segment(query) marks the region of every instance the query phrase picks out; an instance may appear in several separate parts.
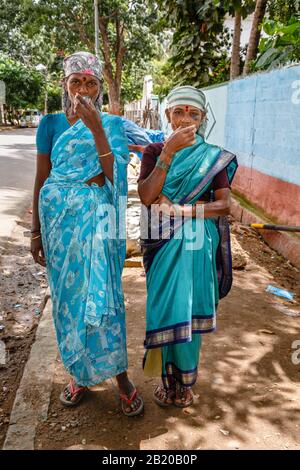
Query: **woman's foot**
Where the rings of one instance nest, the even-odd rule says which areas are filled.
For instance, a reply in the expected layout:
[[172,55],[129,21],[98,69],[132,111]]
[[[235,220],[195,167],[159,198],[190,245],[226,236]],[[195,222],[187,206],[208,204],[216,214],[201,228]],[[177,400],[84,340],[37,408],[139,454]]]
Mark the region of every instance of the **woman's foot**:
[[124,414],[129,417],[140,415],[144,409],[144,403],[142,397],[138,393],[136,388],[132,381],[128,379],[127,375],[121,374],[117,377],[120,393],[120,397],[122,410]]
[[177,383],[176,386],[176,394],[174,402],[174,405],[178,407],[183,408],[190,406],[193,404],[193,394],[191,388],[192,387],[185,387]]
[[86,387],[84,387],[80,386],[75,383],[74,379],[71,379],[69,383],[60,394],[60,401],[66,406],[74,406],[78,404],[81,400],[85,394],[86,391]]
[[174,404],[175,392],[175,391],[171,389],[167,389],[162,386],[158,386],[154,389],[153,394],[153,399],[155,403],[162,407],[168,407]]

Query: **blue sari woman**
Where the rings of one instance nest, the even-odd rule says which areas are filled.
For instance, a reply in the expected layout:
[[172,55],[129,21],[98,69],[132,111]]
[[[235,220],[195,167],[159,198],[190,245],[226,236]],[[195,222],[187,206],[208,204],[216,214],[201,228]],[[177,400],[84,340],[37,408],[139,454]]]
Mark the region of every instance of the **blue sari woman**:
[[[227,294],[231,286],[231,263],[228,225],[224,216],[228,213],[230,201],[230,185],[238,165],[234,155],[204,141],[202,134],[205,126],[205,98],[202,92],[192,87],[179,87],[170,93],[169,98],[168,116],[175,132],[162,148],[154,169],[147,178],[140,178],[139,190],[142,201],[148,206],[148,222],[151,221],[149,229],[155,232],[155,212],[170,215],[172,220],[165,217],[159,219],[157,234],[155,238],[149,235],[142,240],[142,244],[147,281],[146,328],[144,370],[147,375],[162,375],[162,386],[155,388],[153,398],[160,407],[173,405],[183,407],[191,405],[193,401],[191,387],[196,383],[202,334],[214,331],[216,327],[216,313],[220,298]],[[227,183],[213,188],[214,181],[221,176]],[[156,211],[150,208],[149,201],[157,204]]]
[[[62,362],[72,378],[61,394],[60,399],[68,407],[78,403],[84,395],[86,388],[116,376],[120,390],[123,411],[128,417],[142,413],[144,403],[127,376],[127,366],[125,312],[121,278],[126,249],[125,220],[127,188],[128,145],[121,118],[99,113],[101,90],[101,65],[96,57],[88,53],[76,53],[64,60],[65,79],[64,107],[70,126],[55,134],[55,142],[51,149],[49,174],[35,195],[39,202],[34,205],[33,223],[32,252],[37,261],[45,259],[52,299],[54,323]],[[37,141],[50,135],[49,127],[44,121],[39,130]],[[45,158],[45,154],[39,154],[38,161]]]

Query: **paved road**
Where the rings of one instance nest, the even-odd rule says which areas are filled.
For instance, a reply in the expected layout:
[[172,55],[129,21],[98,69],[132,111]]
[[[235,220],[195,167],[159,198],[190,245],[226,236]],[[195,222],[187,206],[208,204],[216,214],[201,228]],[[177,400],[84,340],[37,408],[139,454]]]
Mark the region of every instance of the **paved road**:
[[32,194],[35,170],[35,139],[36,129],[16,129],[10,130],[0,131],[0,242],[9,237],[16,221],[24,212],[30,206]]

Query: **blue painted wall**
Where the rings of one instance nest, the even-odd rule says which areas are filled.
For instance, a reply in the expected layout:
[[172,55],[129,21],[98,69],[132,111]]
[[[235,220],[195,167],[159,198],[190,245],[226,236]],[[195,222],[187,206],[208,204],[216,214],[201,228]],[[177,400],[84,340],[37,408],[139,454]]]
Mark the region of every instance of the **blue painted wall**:
[[[238,79],[220,86],[212,87],[203,90],[212,108],[216,121],[215,127],[207,140],[211,143],[221,146],[237,154],[239,162],[242,166],[255,169],[270,176],[292,183],[300,185],[300,65],[298,65],[269,72],[257,74],[243,79]],[[161,109],[161,115],[164,131],[169,134],[172,130],[167,124],[164,113],[166,103],[164,99]]]
[[247,78],[233,81],[228,84],[227,101],[227,111],[225,127],[225,147],[238,155],[239,163],[244,166],[255,169],[261,172],[288,182],[300,185],[300,66],[294,66],[267,73],[253,75]]

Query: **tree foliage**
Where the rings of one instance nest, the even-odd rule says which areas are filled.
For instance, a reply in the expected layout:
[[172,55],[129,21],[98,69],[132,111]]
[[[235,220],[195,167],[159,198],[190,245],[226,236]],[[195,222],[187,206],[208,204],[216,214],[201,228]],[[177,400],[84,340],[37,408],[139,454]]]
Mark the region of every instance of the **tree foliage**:
[[265,20],[262,26],[264,31],[269,36],[261,39],[259,47],[259,54],[258,58],[254,64],[254,69],[259,70],[267,70],[295,61],[300,62],[300,21],[295,17],[291,17],[286,25],[278,21],[270,20]]
[[283,24],[288,24],[292,17],[299,17],[300,11],[300,4],[299,0],[269,0],[267,8],[269,19],[279,22]]
[[[46,66],[52,80],[57,83],[57,77],[61,71],[62,57],[79,50],[94,51],[94,4],[93,0],[22,0],[1,0],[6,4],[0,16],[3,24],[0,28],[0,37],[1,41],[0,50],[25,63],[32,64],[37,64],[41,63]],[[99,5],[100,51],[104,64],[104,74],[110,99],[119,105],[120,99],[133,99],[140,93],[143,85],[141,75],[147,68],[151,59],[160,51],[160,38],[156,31],[155,25],[158,14],[155,2],[136,0],[100,0]],[[124,84],[122,96],[121,91],[122,79]],[[138,77],[139,83],[135,81],[132,77]]]
[[218,64],[227,57],[230,37],[229,33],[224,26],[224,21],[226,10],[222,5],[223,1],[217,3],[213,0],[206,0],[200,2],[196,0],[158,0],[158,4],[164,13],[164,20],[168,26],[174,29],[173,41],[172,41],[170,62],[172,71],[173,84],[192,84],[196,86],[208,85],[213,77],[214,71]]
[[17,119],[18,114],[20,110],[29,107],[36,107],[42,89],[43,81],[43,75],[34,68],[26,66],[16,61],[14,61],[2,55],[0,58],[0,79],[5,83],[6,99],[6,107],[9,113],[12,117]]
[[[118,107],[120,102],[122,80],[125,76],[126,91],[123,95],[124,97],[135,96],[137,92],[136,85],[132,79],[132,74],[136,75],[138,64],[142,70],[159,49],[158,37],[154,32],[154,25],[157,12],[151,2],[145,2],[141,0],[100,0],[99,7],[100,51],[104,64],[104,77],[106,81],[111,105],[114,101]],[[44,29],[45,37],[48,37],[53,49],[62,56],[81,50],[94,51],[94,4],[93,0],[47,0],[41,0],[37,2],[31,2],[32,13],[30,21],[22,28],[31,39],[38,35],[41,27]]]
[[[241,74],[241,65],[242,61],[241,52],[241,34],[242,20],[246,18],[249,14],[253,12],[255,7],[255,0],[227,0],[223,1],[215,0],[216,6],[223,6],[229,15],[234,18],[234,29],[233,33],[231,54],[230,65],[230,78],[233,79],[237,77]],[[227,61],[222,61],[225,63],[222,65],[227,65]],[[221,74],[219,78],[222,78]]]

